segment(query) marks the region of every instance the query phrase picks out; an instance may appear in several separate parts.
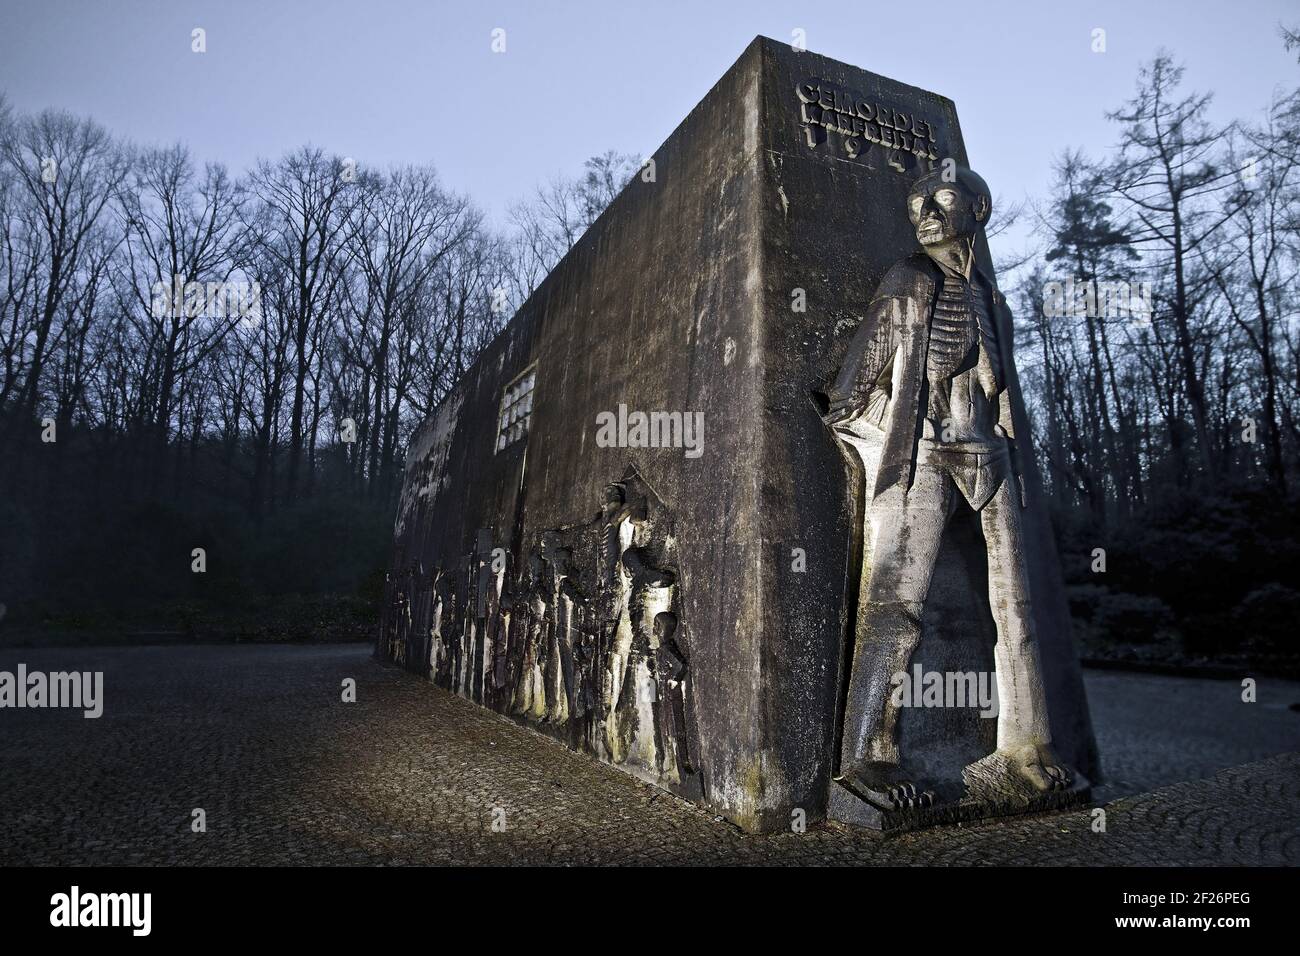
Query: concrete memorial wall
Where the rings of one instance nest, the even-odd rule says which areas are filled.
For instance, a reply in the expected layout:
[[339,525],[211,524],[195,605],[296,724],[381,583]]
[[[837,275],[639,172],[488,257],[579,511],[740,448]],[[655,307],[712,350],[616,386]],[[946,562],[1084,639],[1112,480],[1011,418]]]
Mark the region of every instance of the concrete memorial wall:
[[[929,466],[921,421],[897,387],[905,362],[893,357],[877,388],[859,381],[878,354],[886,306],[927,330],[931,305],[900,292],[899,267],[957,295],[963,283],[928,264],[908,207],[920,179],[968,164],[951,100],[761,37],[752,43],[530,298],[411,441],[377,651],[474,701],[755,830],[787,829],[795,812],[885,828],[1056,805],[1083,796],[1097,758],[1056,558],[1010,353],[1010,316],[1004,317],[980,223],[972,244],[966,326],[986,335],[971,353],[996,359],[986,381],[999,441],[1011,449],[1015,472],[976,469],[983,487],[1024,489],[1021,503],[980,510],[971,495],[947,492],[927,560],[934,568],[912,631],[884,624],[879,598],[896,574],[872,548],[896,493],[917,503],[915,476],[966,474]],[[973,674],[975,690],[999,685],[999,717],[982,704],[886,707],[887,734],[845,726],[845,706],[878,698],[872,686],[897,674]],[[859,749],[907,766],[907,775],[845,773]],[[1012,585],[990,591],[988,556],[1011,568]],[[916,647],[887,674],[870,650]],[[987,529],[997,513],[1013,516],[1014,543]],[[884,432],[879,428],[884,407],[918,422]],[[1009,745],[1022,708],[1039,731]],[[924,202],[943,205],[946,179],[934,179]]]

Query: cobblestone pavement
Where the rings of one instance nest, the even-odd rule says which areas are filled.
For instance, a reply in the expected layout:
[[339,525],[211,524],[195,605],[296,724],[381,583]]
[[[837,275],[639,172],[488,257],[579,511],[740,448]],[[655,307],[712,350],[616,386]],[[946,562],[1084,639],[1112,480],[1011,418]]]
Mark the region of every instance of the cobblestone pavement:
[[[1300,753],[1277,756],[1108,803],[1105,834],[1092,832],[1090,810],[890,836],[832,826],[764,837],[743,834],[725,822],[401,672],[370,661],[368,646],[160,647],[0,651],[0,669],[104,670],[106,710],[99,720],[84,720],[78,711],[0,710],[0,864],[366,864],[557,863],[818,864],[1300,864]],[[1260,682],[1261,703],[1243,707],[1232,683],[1106,673],[1088,675],[1103,753],[1116,769],[1116,792],[1168,782],[1170,774],[1199,777],[1223,765],[1296,747],[1300,715],[1285,708],[1300,692],[1290,682]],[[341,680],[356,678],[358,702],[341,703]],[[205,809],[207,833],[191,832],[192,809]],[[492,833],[492,809],[505,808],[507,830]]]
[[1256,703],[1243,703],[1240,681],[1087,670],[1083,671],[1106,781],[1094,789],[1094,798],[1103,801],[1149,791],[1168,784],[1202,778],[1224,768],[1300,749],[1300,710],[1290,710],[1292,704],[1300,709],[1300,682],[1264,679],[1258,681]]

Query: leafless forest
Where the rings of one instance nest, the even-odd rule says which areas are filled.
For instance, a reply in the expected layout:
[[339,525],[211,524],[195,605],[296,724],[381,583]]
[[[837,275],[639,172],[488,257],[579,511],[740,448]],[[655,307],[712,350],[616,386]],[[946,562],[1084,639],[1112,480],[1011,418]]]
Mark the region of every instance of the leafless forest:
[[[1300,535],[1295,494],[1300,392],[1300,288],[1296,281],[1300,242],[1300,91],[1280,89],[1255,115],[1217,126],[1211,119],[1211,96],[1185,88],[1183,69],[1167,54],[1142,69],[1132,98],[1108,113],[1116,134],[1114,144],[1092,156],[1075,147],[1060,153],[1052,195],[1031,206],[1042,246],[1018,267],[1018,359],[1034,406],[1036,454],[1043,469],[1085,650],[1134,656],[1247,659],[1295,654],[1291,623],[1300,615]],[[1283,33],[1282,41],[1299,50],[1295,35]]]
[[[195,159],[182,143],[152,148],[124,142],[90,118],[50,111],[23,115],[0,102],[0,465],[0,599],[13,619],[71,627],[114,621],[196,628],[243,608],[295,617],[306,630],[339,613],[366,620],[378,592],[408,435],[638,167],[636,158],[609,152],[513,204],[506,229],[492,230],[474,201],[444,186],[431,165],[384,169],[308,146],[238,173]],[[1190,89],[1175,58],[1160,55],[1136,79],[1132,100],[1112,106],[1113,141],[1062,147],[1052,194],[1031,199],[1019,214],[1033,219],[1036,247],[1008,260],[996,237],[1004,289],[1017,307],[1018,356],[1081,636],[1090,652],[1226,657],[1294,654],[1290,627],[1300,612],[1296,461],[1300,435],[1300,338],[1296,274],[1300,243],[1300,90],[1281,90],[1254,115],[1216,125],[1210,97]],[[202,547],[207,574],[191,573],[192,549]]]

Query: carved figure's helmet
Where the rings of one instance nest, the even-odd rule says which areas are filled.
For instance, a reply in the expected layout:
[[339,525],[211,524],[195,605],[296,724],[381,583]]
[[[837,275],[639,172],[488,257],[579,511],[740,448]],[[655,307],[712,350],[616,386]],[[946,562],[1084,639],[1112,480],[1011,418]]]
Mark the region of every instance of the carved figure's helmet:
[[989,217],[992,203],[990,190],[982,178],[967,167],[957,165],[939,168],[920,177],[909,192],[907,204],[909,216],[915,227],[918,241],[924,246],[944,244],[958,239],[973,238]]

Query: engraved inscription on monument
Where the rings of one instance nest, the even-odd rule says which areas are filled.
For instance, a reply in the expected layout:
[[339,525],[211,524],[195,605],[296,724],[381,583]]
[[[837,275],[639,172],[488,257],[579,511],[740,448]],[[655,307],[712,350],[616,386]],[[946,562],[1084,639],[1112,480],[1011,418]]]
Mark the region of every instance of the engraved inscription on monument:
[[900,172],[916,166],[921,159],[932,163],[938,160],[941,152],[937,144],[935,126],[914,112],[909,112],[817,80],[806,80],[797,84],[795,90],[800,106],[800,120],[807,145],[812,149],[829,141],[828,133],[836,133],[837,143],[836,153],[849,160],[866,159],[873,146],[885,157],[889,166]]

